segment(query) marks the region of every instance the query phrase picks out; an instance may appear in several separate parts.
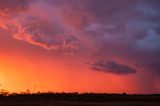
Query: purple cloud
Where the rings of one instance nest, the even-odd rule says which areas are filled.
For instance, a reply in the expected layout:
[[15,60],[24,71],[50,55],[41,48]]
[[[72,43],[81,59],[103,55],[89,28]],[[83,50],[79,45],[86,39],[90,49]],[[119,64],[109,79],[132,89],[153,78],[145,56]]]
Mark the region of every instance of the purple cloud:
[[[141,68],[154,74],[160,73],[160,59],[159,55],[160,51],[160,9],[160,0],[94,0],[38,0],[34,1],[26,0],[6,0],[4,1],[0,1],[0,26],[6,29],[11,31],[13,33],[13,37],[19,40],[22,40],[31,44],[42,47],[48,50],[60,51],[60,53],[69,52],[79,53],[83,52],[82,56],[83,55],[88,58],[88,60],[96,62],[99,60],[112,60],[118,61],[120,60],[126,64],[121,66],[121,65],[113,61],[112,65],[119,68],[119,70],[131,70],[128,72],[134,72],[129,65],[136,64],[134,69]],[[103,63],[100,68],[104,68],[107,63]],[[118,68],[114,71],[118,73]],[[9,16],[5,19],[4,16]]]
[[114,61],[99,61],[93,64],[91,64],[91,67],[93,70],[100,71],[104,72],[109,73],[120,75],[124,75],[136,73],[137,72],[136,69],[133,68],[127,65],[117,63]]

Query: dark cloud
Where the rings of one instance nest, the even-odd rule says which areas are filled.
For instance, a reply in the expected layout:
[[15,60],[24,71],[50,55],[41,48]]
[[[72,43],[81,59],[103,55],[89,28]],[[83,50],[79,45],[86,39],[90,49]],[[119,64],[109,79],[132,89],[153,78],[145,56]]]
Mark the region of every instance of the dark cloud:
[[1,0],[0,3],[0,16],[7,16],[18,12],[26,10],[29,6],[29,0]]
[[125,0],[100,0],[102,1],[93,0],[93,1],[90,5],[91,14],[93,15],[95,20],[90,27],[89,32],[88,30],[88,35],[92,35],[92,39],[94,39],[96,51],[92,52],[93,56],[97,58],[97,60],[107,58],[105,59],[110,59],[115,58],[119,60],[127,61],[131,61],[133,63],[138,64],[138,66],[142,68],[146,71],[157,74],[159,74],[160,71],[158,66],[160,66],[160,58],[158,54],[160,53],[160,34],[158,30],[159,30],[160,26],[160,15],[158,11],[160,10],[158,6],[160,2],[157,0],[129,0],[131,1]]
[[133,68],[127,65],[116,63],[118,62],[112,61],[99,61],[93,64],[91,64],[91,68],[97,71],[102,71],[103,72],[115,74],[120,75],[132,74],[137,72],[136,69]]
[[[19,40],[22,40],[31,44],[42,47],[48,50],[53,50],[63,52],[74,52],[79,53],[80,49],[88,60],[95,61],[104,59],[115,60],[120,60],[126,63],[130,61],[134,64],[138,64],[138,67],[140,67],[147,71],[149,71],[156,74],[160,72],[159,68],[160,64],[160,56],[159,58],[160,50],[160,8],[160,4],[159,0],[35,0],[34,2],[30,2],[34,0],[0,0],[0,26],[13,32],[13,37]],[[122,70],[131,70],[127,72],[134,72],[131,67],[127,67],[127,65],[121,65],[115,62],[110,62],[114,67],[121,69],[114,69],[116,73],[120,72],[128,73]],[[100,70],[103,68],[110,63],[104,62],[101,66]],[[12,16],[13,17],[7,18],[2,18],[5,16]]]
[[[51,2],[50,0],[42,1],[44,0],[38,0],[34,2],[32,2],[29,0],[7,0],[3,2],[0,2],[2,6],[1,12],[5,13],[5,16],[9,17],[10,18],[0,19],[1,23],[3,22],[3,24],[4,25],[0,24],[0,26],[6,29],[11,31],[13,34],[14,38],[30,43],[34,45],[40,46],[49,50],[58,50],[68,52],[73,52],[77,51],[80,47],[79,42],[80,42],[78,38],[75,35],[69,28],[69,24],[73,24],[74,27],[80,28],[83,23],[80,18],[77,22],[76,19],[81,16],[77,14],[73,19],[70,15],[74,16],[74,14],[71,10],[72,10],[73,6],[68,6],[64,5],[64,1],[62,5],[62,1],[57,1],[55,0]],[[9,16],[13,15],[13,13],[17,15],[10,17]],[[68,24],[67,26],[64,24]],[[69,13],[70,10],[71,13]]]

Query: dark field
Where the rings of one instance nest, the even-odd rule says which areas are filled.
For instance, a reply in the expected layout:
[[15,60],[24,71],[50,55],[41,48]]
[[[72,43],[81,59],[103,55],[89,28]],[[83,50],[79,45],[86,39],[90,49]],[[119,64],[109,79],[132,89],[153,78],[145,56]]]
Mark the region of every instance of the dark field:
[[0,98],[0,106],[160,106],[160,95],[136,95],[118,94],[98,94],[88,93],[84,94],[72,93],[43,93],[39,94],[19,94],[5,95],[1,95]]

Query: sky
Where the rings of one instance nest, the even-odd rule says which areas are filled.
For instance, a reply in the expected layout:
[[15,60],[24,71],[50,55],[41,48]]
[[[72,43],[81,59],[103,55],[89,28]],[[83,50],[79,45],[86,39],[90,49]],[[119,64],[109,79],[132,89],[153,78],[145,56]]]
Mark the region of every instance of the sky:
[[59,92],[84,92],[107,93],[138,93],[143,94],[160,93],[160,14],[160,1],[158,0],[0,0],[0,89],[6,89],[11,92],[22,92],[28,89],[32,92],[37,92],[39,91],[44,92],[48,91]]

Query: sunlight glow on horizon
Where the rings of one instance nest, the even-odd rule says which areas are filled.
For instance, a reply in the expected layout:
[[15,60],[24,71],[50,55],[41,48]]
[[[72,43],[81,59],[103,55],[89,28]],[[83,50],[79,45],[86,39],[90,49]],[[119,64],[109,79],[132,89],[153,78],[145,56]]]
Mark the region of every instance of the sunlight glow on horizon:
[[1,83],[0,89],[5,89],[11,92],[22,92],[28,89],[32,92],[45,92],[49,91],[58,92],[86,92],[109,93],[160,93],[160,83],[159,85],[160,77],[160,33],[159,28],[160,30],[160,1],[156,0],[130,0],[51,0],[38,0],[34,1],[30,0],[0,0],[0,85]]

